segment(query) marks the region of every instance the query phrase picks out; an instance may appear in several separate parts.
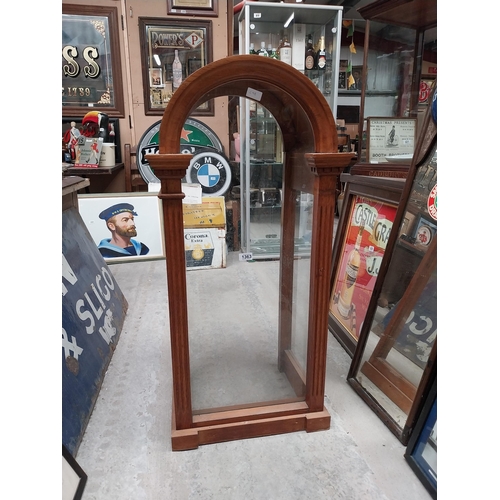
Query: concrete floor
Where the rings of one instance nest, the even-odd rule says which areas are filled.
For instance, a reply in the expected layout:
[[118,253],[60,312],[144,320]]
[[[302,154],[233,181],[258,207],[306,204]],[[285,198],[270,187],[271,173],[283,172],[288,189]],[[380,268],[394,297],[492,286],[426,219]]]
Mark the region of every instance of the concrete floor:
[[[152,500],[167,499],[262,500],[324,499],[427,500],[431,497],[404,459],[405,448],[345,381],[351,359],[333,336],[329,333],[325,405],[331,416],[330,430],[313,433],[302,432],[202,446],[195,450],[172,453],[170,439],[172,399],[170,350],[165,261],[141,262],[113,264],[109,266],[129,304],[126,320],[76,459],[88,476],[83,500]],[[218,340],[226,334],[218,325],[222,319],[245,338],[245,353],[261,348],[263,341],[254,335],[251,316],[259,316],[259,333],[274,326],[272,315],[274,295],[269,284],[277,275],[277,262],[239,263],[237,253],[229,253],[226,269],[188,271],[188,293],[211,294],[212,301],[202,300],[196,318],[190,317],[190,327],[196,330],[204,319],[203,351],[191,361],[193,367],[201,360],[212,359],[220,367],[225,364],[216,359],[212,347],[220,348]],[[237,311],[243,301],[247,314],[243,322]],[[228,380],[219,380],[215,386],[220,388]]]

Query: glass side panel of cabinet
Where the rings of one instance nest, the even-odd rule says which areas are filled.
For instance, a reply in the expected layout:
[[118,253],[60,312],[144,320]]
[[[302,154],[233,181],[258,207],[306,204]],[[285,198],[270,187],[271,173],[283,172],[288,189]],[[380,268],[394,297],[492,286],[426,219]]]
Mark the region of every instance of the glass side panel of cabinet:
[[395,30],[393,26],[375,22],[370,22],[370,42],[367,60],[366,89],[364,119],[371,116],[396,117],[408,117],[410,108],[410,97],[413,74],[414,47],[416,31],[412,29],[399,27]]

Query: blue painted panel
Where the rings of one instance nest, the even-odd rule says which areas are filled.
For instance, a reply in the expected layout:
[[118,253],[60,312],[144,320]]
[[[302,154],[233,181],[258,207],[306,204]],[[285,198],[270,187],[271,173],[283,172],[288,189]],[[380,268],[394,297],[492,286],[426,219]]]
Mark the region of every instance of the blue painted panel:
[[62,444],[75,456],[100,390],[105,373],[117,344],[122,328],[128,304],[119,287],[88,231],[77,209],[72,207],[62,213],[62,412]]

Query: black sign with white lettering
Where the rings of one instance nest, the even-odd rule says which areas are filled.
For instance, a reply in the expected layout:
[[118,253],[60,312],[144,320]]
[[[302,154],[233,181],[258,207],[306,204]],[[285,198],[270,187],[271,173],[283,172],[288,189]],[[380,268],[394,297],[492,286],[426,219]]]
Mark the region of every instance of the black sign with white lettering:
[[62,411],[62,443],[73,455],[78,448],[100,389],[106,370],[116,347],[123,324],[127,307],[127,302],[79,214],[75,207],[64,211],[62,217]]

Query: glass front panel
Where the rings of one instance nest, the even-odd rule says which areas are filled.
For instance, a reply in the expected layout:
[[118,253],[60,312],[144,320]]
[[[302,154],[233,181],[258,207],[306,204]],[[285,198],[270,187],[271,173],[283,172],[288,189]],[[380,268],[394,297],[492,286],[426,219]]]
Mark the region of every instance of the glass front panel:
[[437,222],[437,150],[420,166],[416,175],[404,217],[399,230],[398,237],[377,303],[377,309],[371,325],[366,344],[356,377],[361,386],[370,394],[402,429],[405,424],[425,367],[437,336],[437,285],[436,262]]
[[[303,400],[305,396],[310,277],[312,222],[314,198],[312,194],[291,190],[289,215],[293,220],[293,233],[289,239],[288,265],[283,272],[281,259],[246,260],[244,252],[225,252],[224,225],[205,224],[202,228],[184,227],[186,248],[189,340],[192,409],[195,414]],[[244,162],[240,171],[242,201],[248,202],[246,212],[242,213],[242,232],[246,224],[250,224],[251,249],[255,250],[260,239],[266,255],[280,256],[280,247],[283,243],[281,193],[285,188],[282,164],[274,161],[257,161],[252,150],[252,141],[260,131],[272,128],[275,138],[282,136],[277,123],[268,110],[248,99],[240,98],[240,117],[247,118],[245,127],[241,129],[241,156],[253,161]],[[313,175],[306,164],[302,151],[293,153],[290,168],[292,178],[296,175],[310,186]],[[301,116],[303,123],[296,124],[301,133],[312,127],[302,109],[293,109],[294,116]],[[287,291],[281,291],[287,303],[286,312],[280,300],[280,283],[282,279],[288,280]],[[312,146],[308,141],[297,139],[295,143],[310,152]],[[258,186],[259,196],[256,200],[244,198],[253,192],[254,186]],[[210,273],[209,280],[199,281],[198,273]],[[279,141],[271,146],[282,153],[282,145]],[[253,117],[259,121],[252,130]],[[204,196],[203,203],[211,201]]]
[[292,333],[292,351],[296,359],[305,374],[307,366],[307,344],[309,300],[310,268],[313,205],[314,199],[314,195],[304,192],[299,192],[296,198],[296,220],[294,240],[293,300]]

